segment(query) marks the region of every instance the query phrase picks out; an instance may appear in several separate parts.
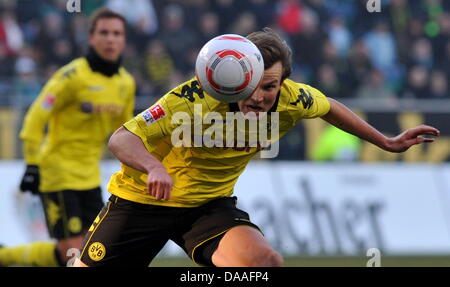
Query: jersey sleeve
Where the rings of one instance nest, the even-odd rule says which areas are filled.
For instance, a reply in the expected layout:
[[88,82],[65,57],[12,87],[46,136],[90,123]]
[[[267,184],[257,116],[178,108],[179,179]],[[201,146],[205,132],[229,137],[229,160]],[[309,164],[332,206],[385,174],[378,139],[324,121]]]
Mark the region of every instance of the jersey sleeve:
[[[140,137],[148,151],[152,152],[156,149],[163,139],[167,139],[177,127],[191,119],[193,116],[193,103],[179,95],[183,95],[182,89],[185,89],[189,82],[180,85],[161,98],[152,106],[124,124],[125,128],[134,134]],[[177,118],[173,118],[175,114]]]
[[294,90],[296,94],[296,100],[290,103],[290,107],[294,109],[295,112],[293,113],[296,120],[304,119],[308,119],[325,116],[330,110],[330,103],[326,96],[318,90],[308,85],[298,84]]
[[76,68],[72,66],[65,66],[55,73],[49,80],[43,88],[37,98],[30,107],[25,117],[23,126],[20,133],[20,137],[23,142],[24,157],[27,164],[39,164],[39,159],[38,161],[40,146],[44,136],[45,127],[49,119],[54,112],[64,106],[70,100],[76,86],[74,83],[74,79],[76,75]]

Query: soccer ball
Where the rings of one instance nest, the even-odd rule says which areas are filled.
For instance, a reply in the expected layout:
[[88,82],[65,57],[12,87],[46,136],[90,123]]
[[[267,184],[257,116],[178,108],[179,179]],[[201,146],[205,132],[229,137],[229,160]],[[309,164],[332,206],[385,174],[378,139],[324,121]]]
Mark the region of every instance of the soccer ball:
[[239,35],[233,34],[226,34],[214,38],[206,43],[200,51],[196,61],[196,67],[195,71],[197,79],[200,85],[205,92],[216,99],[223,102],[236,102],[248,98],[254,91],[257,87],[264,73],[264,64],[262,56],[258,48],[249,40]]

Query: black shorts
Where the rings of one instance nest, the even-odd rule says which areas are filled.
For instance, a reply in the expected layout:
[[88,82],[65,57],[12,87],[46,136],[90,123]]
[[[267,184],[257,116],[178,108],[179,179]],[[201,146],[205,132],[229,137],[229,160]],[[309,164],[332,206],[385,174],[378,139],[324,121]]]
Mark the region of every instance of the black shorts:
[[85,233],[94,220],[104,204],[101,193],[100,187],[89,190],[67,190],[56,192],[41,192],[40,196],[43,206],[48,230],[51,237],[59,240],[74,237]]
[[170,239],[182,248],[195,263],[207,266],[214,266],[211,260],[212,255],[217,247],[220,240],[225,233],[234,226],[247,225],[259,229],[256,225],[250,222],[249,215],[236,207],[237,197],[218,198],[199,207],[191,208],[170,207],[142,204],[122,199],[116,196],[112,195],[106,205],[95,220],[84,240],[81,256],[81,261],[88,266],[136,266],[147,267],[153,259]]

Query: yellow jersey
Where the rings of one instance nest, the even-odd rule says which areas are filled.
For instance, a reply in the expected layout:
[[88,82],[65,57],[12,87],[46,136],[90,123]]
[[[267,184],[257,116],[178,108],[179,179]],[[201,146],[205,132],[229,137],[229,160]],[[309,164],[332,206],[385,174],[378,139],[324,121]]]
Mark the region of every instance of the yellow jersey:
[[133,117],[133,113],[135,97],[135,84],[133,78],[122,66],[116,74],[110,77],[92,70],[86,58],[78,58],[58,70],[46,84],[38,97],[31,106],[26,115],[20,136],[24,143],[24,155],[26,163],[40,166],[40,191],[45,192],[68,190],[86,190],[100,186],[100,169],[99,164],[106,141],[110,134],[124,123]]
[[[169,201],[157,200],[150,195],[146,185],[147,175],[122,163],[122,169],[111,177],[108,187],[109,192],[119,197],[139,203],[177,207],[193,207],[201,205],[215,198],[230,196],[233,192],[234,185],[248,163],[262,148],[258,145],[237,146],[230,148],[226,145],[222,146],[188,145],[177,146],[172,139],[173,134],[186,122],[176,119],[181,113],[192,119],[192,126],[199,118],[204,119],[213,112],[217,113],[226,119],[227,113],[239,111],[237,104],[229,104],[218,101],[205,93],[200,87],[197,80],[193,79],[180,85],[161,98],[151,107],[124,124],[125,128],[140,138],[148,151],[162,162],[174,183]],[[280,137],[287,133],[290,129],[302,119],[319,117],[327,114],[330,108],[330,103],[322,93],[313,87],[287,79],[283,83],[274,106],[271,111],[278,113],[278,133]],[[205,131],[212,125],[207,121],[201,124],[201,131]]]

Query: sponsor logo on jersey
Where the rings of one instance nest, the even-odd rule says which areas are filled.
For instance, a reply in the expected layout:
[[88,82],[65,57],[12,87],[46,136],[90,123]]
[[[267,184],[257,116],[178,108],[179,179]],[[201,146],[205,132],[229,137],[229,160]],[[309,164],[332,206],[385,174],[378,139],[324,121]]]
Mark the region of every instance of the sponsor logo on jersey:
[[83,102],[80,104],[80,108],[83,113],[89,114],[93,113],[94,109],[94,105],[90,102]]
[[104,88],[101,86],[90,86],[89,89],[91,91],[102,91]]
[[80,105],[80,109],[82,113],[89,114],[94,114],[92,113],[99,114],[103,114],[120,115],[123,111],[124,107],[120,105],[112,104],[94,104],[90,102],[82,102]]
[[160,104],[159,104],[155,106],[146,111],[142,114],[142,116],[147,125],[149,125],[165,117],[167,115],[166,114],[163,108]]
[[205,98],[203,90],[200,86],[198,82],[199,81],[194,80],[189,84],[184,85],[181,89],[180,93],[173,91],[170,93],[182,99],[186,99],[190,101],[191,102],[195,102],[196,99],[195,96],[196,95],[201,99]]
[[56,100],[56,97],[52,94],[47,94],[45,98],[42,103],[42,107],[46,110],[50,110],[53,107]]
[[307,89],[306,92],[303,88],[299,89],[300,94],[297,96],[297,100],[295,102],[291,102],[290,105],[296,106],[300,103],[302,103],[304,109],[310,109],[312,106],[314,102],[314,99],[311,93]]

